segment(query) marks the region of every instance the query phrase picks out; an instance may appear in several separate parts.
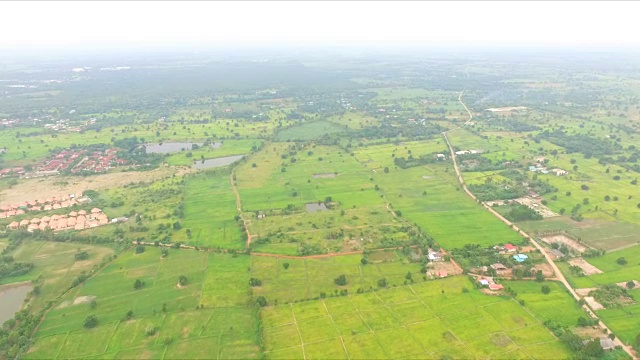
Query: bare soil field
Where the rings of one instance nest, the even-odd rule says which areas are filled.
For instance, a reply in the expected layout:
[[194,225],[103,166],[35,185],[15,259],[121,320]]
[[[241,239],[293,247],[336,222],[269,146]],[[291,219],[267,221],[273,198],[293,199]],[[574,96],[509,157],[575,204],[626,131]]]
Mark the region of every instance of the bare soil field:
[[60,176],[44,178],[38,178],[21,180],[19,184],[4,190],[0,194],[0,205],[5,205],[27,201],[34,201],[41,198],[46,198],[56,196],[63,194],[76,194],[81,193],[87,190],[96,190],[121,187],[127,184],[143,181],[154,181],[174,174],[181,175],[195,171],[189,167],[162,167],[153,170],[140,172],[136,171],[101,174],[87,177],[77,176]]
[[556,243],[563,244],[568,247],[573,249],[581,253],[588,250],[588,247],[564,235],[556,235],[552,236],[542,237],[543,241],[548,244]]
[[596,301],[593,297],[587,296],[588,297],[584,297],[584,299],[589,306],[594,310],[600,310],[605,309],[603,305]]
[[532,209],[537,212],[545,218],[555,217],[560,215],[550,210],[550,209],[541,203],[541,200],[534,199],[527,197],[515,199],[515,201]]
[[[627,285],[628,282],[620,282],[615,284],[625,289],[629,289],[629,287]],[[635,286],[632,288],[640,288],[640,282],[639,282],[636,280],[632,280]]]
[[598,274],[604,272],[599,269],[585,261],[583,258],[573,258],[568,261],[569,264],[580,267],[585,274],[585,275],[589,275]]
[[531,269],[536,271],[541,270],[545,278],[549,278],[554,277],[554,272],[550,265],[547,262],[535,265],[535,266]]
[[591,291],[597,290],[597,288],[595,287],[591,288],[587,288],[575,289],[576,293],[581,296],[583,297],[588,295]]

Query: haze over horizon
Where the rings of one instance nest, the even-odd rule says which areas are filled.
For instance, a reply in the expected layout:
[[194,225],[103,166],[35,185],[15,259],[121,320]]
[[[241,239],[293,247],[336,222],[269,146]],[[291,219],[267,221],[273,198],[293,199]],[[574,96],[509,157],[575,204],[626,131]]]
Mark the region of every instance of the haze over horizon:
[[640,43],[635,30],[635,17],[640,11],[640,3],[633,2],[238,2],[1,2],[0,9],[4,16],[0,26],[0,48],[33,51],[48,49],[104,49],[161,48],[187,46],[207,47],[288,46],[302,47],[325,46],[388,46],[399,47],[428,45],[437,47],[464,46],[578,48],[636,48]]

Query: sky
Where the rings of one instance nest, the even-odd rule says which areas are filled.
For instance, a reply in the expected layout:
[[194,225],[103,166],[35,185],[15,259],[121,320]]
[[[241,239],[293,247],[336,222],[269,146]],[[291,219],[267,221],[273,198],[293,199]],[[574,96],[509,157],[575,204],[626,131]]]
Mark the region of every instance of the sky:
[[516,1],[506,2],[456,1],[450,2],[418,1],[400,2],[330,1],[322,2],[300,1],[178,2],[128,1],[12,2],[0,1],[0,47],[9,48],[53,47],[57,48],[112,47],[133,47],[143,45],[167,46],[181,44],[212,46],[221,45],[291,45],[298,46],[333,45],[341,46],[364,45],[368,46],[383,45],[417,46],[432,45],[466,45],[584,47],[604,46],[637,47],[640,43],[637,33],[637,17],[640,12],[640,2]]

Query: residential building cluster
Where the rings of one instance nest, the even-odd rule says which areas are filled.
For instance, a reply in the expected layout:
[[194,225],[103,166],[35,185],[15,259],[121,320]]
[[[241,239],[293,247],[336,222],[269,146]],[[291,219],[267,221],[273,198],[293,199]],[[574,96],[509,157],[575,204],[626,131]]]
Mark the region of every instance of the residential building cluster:
[[21,203],[12,204],[0,206],[0,219],[2,219],[24,214],[30,211],[47,211],[67,208],[77,204],[85,204],[91,201],[88,197],[83,197],[80,193],[77,197],[74,193],[69,195],[66,195],[48,198],[44,198],[32,201],[24,201]]
[[7,229],[12,230],[25,229],[30,232],[37,230],[43,231],[49,229],[54,231],[73,230],[80,230],[98,227],[109,223],[108,217],[98,208],[94,208],[89,212],[83,210],[77,211],[73,211],[68,214],[46,216],[39,218],[25,219],[19,222],[14,221],[7,226]]

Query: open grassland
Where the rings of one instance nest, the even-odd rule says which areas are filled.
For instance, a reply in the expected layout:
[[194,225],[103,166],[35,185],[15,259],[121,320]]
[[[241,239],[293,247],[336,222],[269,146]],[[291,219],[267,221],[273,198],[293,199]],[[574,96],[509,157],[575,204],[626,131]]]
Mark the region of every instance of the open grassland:
[[[236,182],[242,198],[242,211],[266,211],[272,209],[284,209],[290,204],[299,207],[311,202],[323,201],[330,196],[333,202],[339,202],[342,208],[363,207],[382,203],[375,191],[373,183],[369,179],[368,172],[360,166],[347,154],[336,147],[314,146],[295,151],[290,149],[291,144],[281,143],[273,143],[269,145],[236,169]],[[333,174],[335,177],[315,178],[313,174]],[[255,163],[256,167],[251,166]]]
[[[176,240],[182,240],[198,246],[213,247],[219,247],[231,249],[240,249],[245,247],[241,226],[234,218],[237,214],[235,197],[230,184],[229,171],[219,170],[214,170],[185,178],[184,199],[184,210],[183,231],[180,231],[180,236],[175,237]],[[191,237],[186,236],[186,229],[190,229]]]
[[[120,257],[102,272],[71,293],[48,314],[36,333],[36,340],[27,357],[32,358],[220,358],[256,358],[259,352],[257,329],[258,325],[258,309],[248,307],[248,257],[170,250],[170,255],[161,260],[159,248],[149,247],[143,254],[134,254],[132,249]],[[89,315],[95,315],[98,320],[97,326],[90,329],[83,328],[84,319]],[[189,280],[185,286],[178,286],[178,275],[184,275]],[[142,289],[134,290],[134,280],[144,281]],[[96,305],[92,306],[90,302],[78,303],[83,299],[95,299]],[[127,311],[133,311],[130,319],[125,318]]]
[[[355,255],[337,256],[318,259],[290,259],[273,257],[251,256],[251,269],[252,277],[260,279],[263,284],[259,287],[253,287],[253,293],[257,296],[262,295],[272,304],[283,304],[296,301],[319,298],[321,293],[331,296],[345,289],[352,294],[359,290],[367,290],[379,287],[377,281],[384,278],[390,286],[396,285],[400,286],[406,282],[407,273],[410,273],[415,282],[423,282],[423,275],[420,271],[420,263],[409,263],[404,256],[395,251],[388,251],[372,252],[368,257],[370,262],[365,265],[361,264],[362,255]],[[335,284],[334,279],[344,274],[347,280],[346,285],[340,286]]]
[[[112,248],[94,245],[78,244],[25,240],[11,255],[18,262],[33,263],[33,269],[26,274],[2,279],[1,284],[5,284],[24,281],[32,281],[40,286],[40,291],[38,295],[31,298],[29,306],[35,309],[40,309],[45,306],[47,302],[55,298],[65,289],[70,286],[75,278],[82,273],[90,270],[104,259],[115,252]],[[89,258],[85,260],[75,260],[75,254],[79,251],[85,251],[89,254]]]
[[462,287],[471,288],[471,283],[465,277],[454,277],[446,279],[354,295],[264,308],[261,314],[266,357],[271,359],[284,358],[457,358],[563,358],[569,356],[568,351],[536,317],[509,297],[489,296],[475,290],[464,293]]
[[[640,281],[640,247],[636,246],[620,251],[607,253],[602,257],[584,259],[589,263],[604,272],[602,273],[579,277],[573,276],[570,272],[567,264],[561,262],[561,267],[568,280],[573,283],[576,288],[583,288],[594,287],[599,285],[623,282],[627,282],[631,280],[636,280]],[[626,259],[626,265],[621,265],[616,261],[620,258]]]
[[[447,161],[404,169],[394,167],[391,155],[393,149],[398,148],[397,157],[407,156],[408,150],[412,150],[413,156],[418,157],[422,152],[413,151],[413,147],[382,145],[356,149],[356,158],[371,170],[371,175],[379,186],[387,201],[397,210],[401,211],[402,217],[418,225],[442,246],[448,249],[473,243],[485,246],[509,242],[519,243],[521,238],[466,195],[458,185],[454,175],[453,166]],[[442,148],[441,141],[432,140],[432,147],[423,147],[423,152],[430,153]],[[389,172],[385,173],[380,167],[389,167]]]
[[640,335],[640,303],[636,302],[640,299],[640,289],[635,289],[628,292],[636,301],[633,305],[627,305],[617,309],[606,309],[597,311],[598,316],[604,321],[614,334],[626,344],[632,344],[636,343],[637,336]]
[[309,122],[298,125],[293,125],[277,132],[275,139],[277,141],[308,141],[317,139],[327,134],[339,133],[345,131],[345,126],[340,126],[332,122],[320,121],[313,122]]
[[[242,208],[251,233],[257,235],[254,250],[296,255],[301,242],[319,246],[324,252],[351,250],[359,250],[365,247],[383,247],[409,240],[407,233],[409,227],[395,219],[376,190],[369,171],[347,154],[335,147],[311,146],[293,151],[288,144],[273,143],[238,167],[235,173],[236,181],[242,200]],[[330,208],[322,212],[306,213],[305,204],[325,202]],[[263,220],[257,217],[262,214],[267,215]]]

